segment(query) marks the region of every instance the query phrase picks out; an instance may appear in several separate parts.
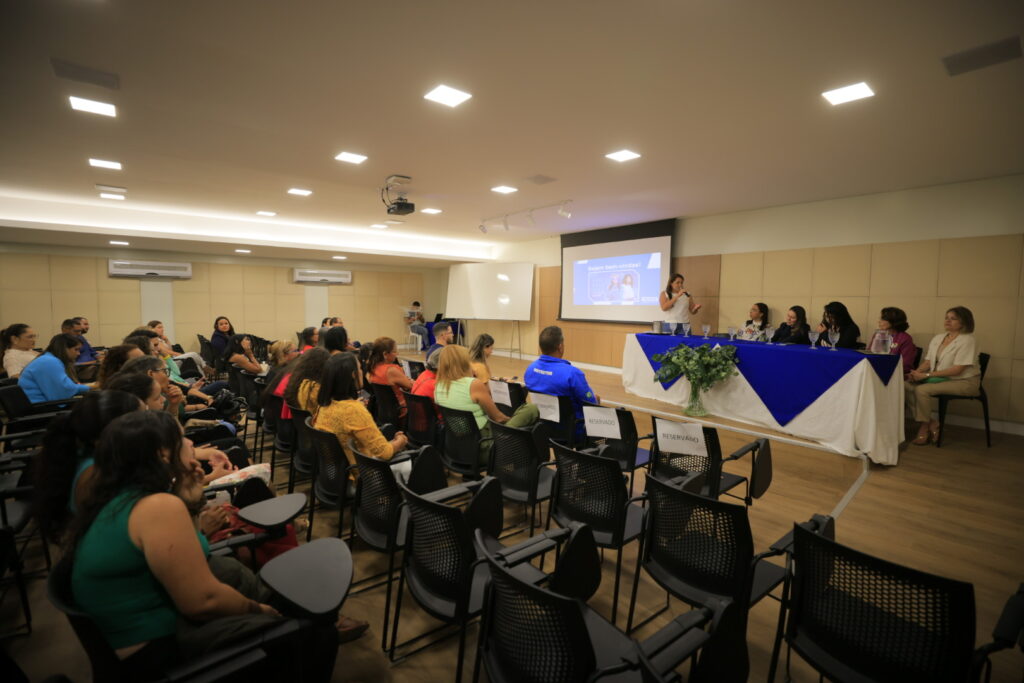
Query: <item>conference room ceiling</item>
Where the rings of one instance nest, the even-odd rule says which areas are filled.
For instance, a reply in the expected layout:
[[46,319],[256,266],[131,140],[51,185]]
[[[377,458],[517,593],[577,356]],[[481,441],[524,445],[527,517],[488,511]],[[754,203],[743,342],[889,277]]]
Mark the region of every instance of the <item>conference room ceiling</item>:
[[[1015,1],[795,2],[677,0],[521,2],[316,2],[69,0],[6,1],[0,14],[0,149],[0,225],[32,230],[258,244],[271,248],[414,255],[429,241],[432,260],[486,259],[493,244],[671,217],[689,217],[970,180],[1024,172],[1024,60],[1017,59],[953,77],[943,67],[942,57],[1024,33],[1024,2]],[[415,213],[383,231],[368,227],[388,219],[379,195],[385,177],[393,174],[412,176],[408,200],[442,214]],[[57,77],[51,58],[117,75],[118,89]],[[836,107],[825,102],[822,91],[866,81],[876,96]],[[422,98],[441,83],[472,93],[472,98],[453,109]],[[69,95],[116,104],[115,119],[71,110]],[[128,188],[125,202],[99,198],[97,183]],[[121,172],[89,167],[89,157],[121,161]],[[620,164],[603,155],[626,148],[643,156]],[[368,156],[359,166],[334,160],[341,150]],[[314,191],[306,199],[285,194],[293,186]],[[556,212],[562,200],[571,200],[568,220]],[[489,188],[510,185],[519,191],[501,196]]]

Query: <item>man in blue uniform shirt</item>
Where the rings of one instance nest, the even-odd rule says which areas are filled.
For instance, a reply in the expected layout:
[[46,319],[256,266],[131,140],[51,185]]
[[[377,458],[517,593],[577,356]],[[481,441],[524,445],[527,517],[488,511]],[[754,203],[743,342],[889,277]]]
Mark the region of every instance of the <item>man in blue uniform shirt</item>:
[[557,396],[567,396],[572,399],[577,420],[577,432],[583,431],[582,410],[583,403],[599,403],[600,399],[589,386],[583,372],[563,358],[565,350],[564,337],[561,329],[556,326],[549,326],[542,331],[539,337],[539,345],[542,355],[535,361],[529,365],[525,373],[524,380],[528,390]]

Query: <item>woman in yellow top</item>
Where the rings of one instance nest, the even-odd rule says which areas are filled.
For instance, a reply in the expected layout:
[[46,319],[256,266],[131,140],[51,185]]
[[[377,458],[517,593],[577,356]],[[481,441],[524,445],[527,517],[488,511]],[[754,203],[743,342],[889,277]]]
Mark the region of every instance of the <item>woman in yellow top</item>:
[[485,384],[488,384],[491,375],[487,360],[493,352],[494,338],[490,335],[485,333],[479,335],[474,342],[469,351],[471,368],[472,368],[473,376]]
[[327,351],[321,348],[315,348],[308,351],[300,357],[288,379],[288,383],[283,396],[287,405],[307,412],[313,415],[318,411],[317,398],[319,391],[319,382],[330,355]]
[[350,464],[356,463],[348,441],[354,442],[355,447],[362,455],[388,461],[397,453],[404,449],[408,443],[407,437],[400,430],[389,442],[377,426],[363,402],[357,398],[362,382],[358,360],[351,353],[339,353],[329,359],[325,366],[317,398],[318,407],[313,422],[314,428],[336,434]]

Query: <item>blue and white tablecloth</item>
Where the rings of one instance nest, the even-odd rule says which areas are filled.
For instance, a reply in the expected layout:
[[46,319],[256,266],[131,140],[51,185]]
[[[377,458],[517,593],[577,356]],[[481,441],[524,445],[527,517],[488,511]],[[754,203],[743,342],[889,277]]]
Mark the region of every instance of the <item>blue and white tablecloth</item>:
[[898,447],[903,435],[903,390],[901,358],[897,355],[872,355],[849,350],[812,349],[806,346],[770,345],[763,343],[665,335],[638,334],[628,335],[623,354],[623,385],[630,393],[683,406],[689,398],[689,384],[684,378],[666,383],[655,382],[654,375],[660,364],[650,358],[683,342],[694,347],[705,343],[736,346],[739,376],[720,383],[704,395],[704,405],[712,414],[813,440],[834,451],[848,455],[866,455],[876,463],[894,465],[898,463]]

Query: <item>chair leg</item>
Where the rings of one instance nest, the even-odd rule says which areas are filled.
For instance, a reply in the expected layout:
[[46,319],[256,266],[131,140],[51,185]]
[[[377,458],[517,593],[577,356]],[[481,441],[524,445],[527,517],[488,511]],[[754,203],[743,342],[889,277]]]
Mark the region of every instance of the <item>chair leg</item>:
[[399,628],[399,624],[405,575],[405,561],[404,559],[400,570],[398,588],[397,586],[396,602],[394,620],[392,627],[391,642],[388,657],[391,662],[395,662],[395,652],[397,641],[397,636]]
[[785,621],[791,585],[791,561],[787,556],[786,567],[786,577],[784,581],[779,610],[779,615],[770,662],[767,683],[773,683],[775,673],[778,663],[785,626]]
[[987,447],[991,447],[991,438],[989,414],[989,409],[986,395],[982,393],[979,400],[982,403],[985,426]]
[[936,448],[941,447],[944,434],[945,419],[948,405],[948,401],[944,396],[939,396],[938,415],[939,413],[939,429],[938,436],[936,440]]
[[455,683],[461,683],[461,678],[464,665],[463,661],[465,652],[465,646],[467,626],[469,620],[467,615],[463,620],[460,629],[460,638],[459,645],[457,666],[456,670]]
[[613,625],[615,625],[617,616],[617,611],[619,592],[621,573],[623,549],[623,546],[620,545],[617,552],[616,573],[613,594],[613,602],[611,616],[611,621]]
[[634,574],[633,586],[632,586],[625,633],[628,635],[632,632],[632,627],[636,603],[638,595],[638,587],[641,564],[643,560],[644,541],[642,537],[639,544],[637,563]]
[[386,595],[384,615],[382,630],[382,651],[388,651],[387,638],[391,604],[394,562],[396,551],[392,550],[389,554],[388,569],[388,576],[386,590]]

